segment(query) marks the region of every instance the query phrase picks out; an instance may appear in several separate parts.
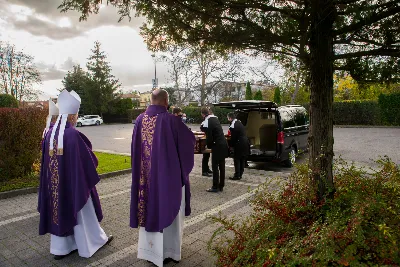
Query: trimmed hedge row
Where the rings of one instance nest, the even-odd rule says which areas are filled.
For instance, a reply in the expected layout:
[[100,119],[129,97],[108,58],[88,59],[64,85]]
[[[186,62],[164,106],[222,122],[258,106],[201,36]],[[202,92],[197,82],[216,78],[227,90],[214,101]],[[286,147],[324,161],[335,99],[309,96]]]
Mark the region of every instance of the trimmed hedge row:
[[40,157],[40,146],[44,127],[48,111],[35,108],[20,109],[8,108],[0,108],[0,182],[4,182],[13,179],[23,177],[30,174],[32,172],[34,164]]
[[378,102],[380,107],[381,119],[383,124],[388,125],[400,125],[400,93],[396,93],[398,94],[385,95],[381,94],[379,97]]
[[[201,108],[199,107],[192,107],[188,106],[182,108],[183,112],[187,115],[187,117],[190,121],[190,123],[199,124],[203,121],[203,119],[201,115]],[[217,116],[222,124],[227,124],[228,122],[227,118],[227,114],[233,110],[224,109],[220,108],[215,107],[217,108],[212,108],[213,111],[215,116]],[[142,113],[146,110],[144,109],[131,109],[133,110],[128,110],[128,121],[131,122],[135,119]]]
[[[379,97],[379,101],[369,100],[354,100],[338,102],[334,102],[333,108],[334,124],[337,125],[383,125],[400,126],[400,94],[393,94],[389,95],[382,95]],[[197,124],[202,123],[201,111],[201,107],[182,107],[183,111],[191,121],[189,122]],[[231,111],[231,110],[215,107],[213,109],[214,113],[220,120],[222,124],[227,124],[227,113]],[[130,122],[143,112],[146,110],[144,109],[134,109],[128,111],[128,121]],[[309,104],[302,105],[308,110],[309,108]]]

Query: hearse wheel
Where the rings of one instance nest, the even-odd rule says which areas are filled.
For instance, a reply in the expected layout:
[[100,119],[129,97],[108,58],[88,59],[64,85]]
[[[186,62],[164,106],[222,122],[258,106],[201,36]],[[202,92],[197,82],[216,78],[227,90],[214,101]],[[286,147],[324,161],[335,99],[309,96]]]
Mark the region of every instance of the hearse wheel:
[[290,168],[293,167],[296,161],[296,151],[294,147],[292,147],[289,153],[289,159],[287,159],[284,163],[285,166]]
[[82,123],[80,122],[78,122],[77,125],[77,127],[82,127]]
[[100,125],[100,121],[96,121],[96,125],[99,126]]

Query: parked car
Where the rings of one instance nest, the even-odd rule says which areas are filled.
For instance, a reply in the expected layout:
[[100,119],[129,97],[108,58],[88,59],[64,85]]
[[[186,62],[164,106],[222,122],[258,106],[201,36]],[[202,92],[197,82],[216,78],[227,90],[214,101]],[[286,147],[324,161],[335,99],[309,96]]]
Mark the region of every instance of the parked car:
[[98,115],[86,115],[82,117],[78,117],[77,123],[77,127],[79,127],[91,125],[99,125],[103,124],[103,119]]
[[237,118],[246,126],[246,133],[250,143],[250,154],[248,158],[249,161],[260,162],[271,161],[280,162],[288,167],[292,167],[296,160],[296,155],[301,151],[306,151],[308,147],[309,117],[305,108],[299,105],[291,105],[278,107],[277,103],[267,101],[246,100],[248,101],[237,101],[217,103],[213,105],[223,108],[232,109],[236,111]]

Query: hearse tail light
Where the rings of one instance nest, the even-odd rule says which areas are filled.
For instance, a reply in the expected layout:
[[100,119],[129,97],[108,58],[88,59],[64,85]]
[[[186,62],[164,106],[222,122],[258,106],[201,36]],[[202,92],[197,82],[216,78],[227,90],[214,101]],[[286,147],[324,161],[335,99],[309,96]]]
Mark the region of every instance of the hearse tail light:
[[284,144],[284,132],[282,131],[278,133],[277,142],[277,143],[282,144]]

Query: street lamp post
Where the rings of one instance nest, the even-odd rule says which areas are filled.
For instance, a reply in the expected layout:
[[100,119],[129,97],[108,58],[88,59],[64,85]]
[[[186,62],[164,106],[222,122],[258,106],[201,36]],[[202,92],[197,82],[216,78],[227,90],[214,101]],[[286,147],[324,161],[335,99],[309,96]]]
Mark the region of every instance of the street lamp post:
[[155,70],[154,74],[155,73],[153,84],[153,89],[157,88],[158,84],[157,78],[156,63],[156,58],[155,54],[152,54],[153,59],[154,59]]

